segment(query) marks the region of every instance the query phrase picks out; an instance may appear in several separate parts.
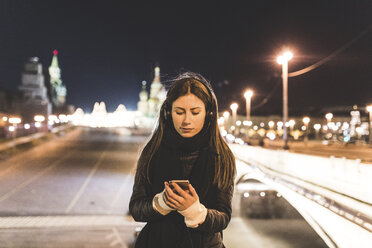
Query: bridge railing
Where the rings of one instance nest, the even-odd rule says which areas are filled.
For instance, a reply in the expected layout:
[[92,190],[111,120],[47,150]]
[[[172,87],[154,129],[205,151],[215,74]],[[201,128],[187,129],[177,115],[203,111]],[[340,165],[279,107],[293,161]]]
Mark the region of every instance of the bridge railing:
[[261,164],[270,169],[302,180],[352,198],[362,202],[368,205],[372,205],[372,164],[362,163],[358,160],[353,160],[342,158],[328,157],[330,158],[301,154],[293,153],[282,150],[273,150],[257,147],[235,144],[231,144],[230,147],[233,151],[236,157],[248,162]]

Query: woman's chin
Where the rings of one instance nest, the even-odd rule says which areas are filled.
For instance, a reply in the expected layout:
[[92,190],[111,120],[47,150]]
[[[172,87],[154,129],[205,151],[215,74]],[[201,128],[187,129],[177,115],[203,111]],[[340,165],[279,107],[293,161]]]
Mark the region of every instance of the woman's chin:
[[188,133],[180,133],[181,136],[185,138],[190,138],[194,136],[196,134],[194,132],[190,133],[192,132]]

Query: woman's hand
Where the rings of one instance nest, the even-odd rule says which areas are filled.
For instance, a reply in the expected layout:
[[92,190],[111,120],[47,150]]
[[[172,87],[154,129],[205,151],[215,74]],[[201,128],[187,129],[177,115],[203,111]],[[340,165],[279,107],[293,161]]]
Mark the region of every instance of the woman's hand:
[[165,186],[165,190],[163,196],[164,202],[170,207],[175,209],[179,211],[182,211],[188,208],[195,202],[199,199],[197,194],[195,190],[192,186],[193,185],[189,184],[189,189],[188,191],[184,191],[177,183],[172,183],[172,185],[177,193],[174,192],[170,187],[168,182],[164,182]]

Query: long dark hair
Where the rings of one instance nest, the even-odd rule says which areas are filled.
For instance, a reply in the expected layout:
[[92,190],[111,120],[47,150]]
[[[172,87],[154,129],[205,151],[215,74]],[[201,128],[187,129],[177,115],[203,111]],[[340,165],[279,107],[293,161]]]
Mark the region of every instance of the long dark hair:
[[205,125],[208,125],[208,128],[210,136],[210,146],[218,155],[215,160],[215,170],[213,183],[217,185],[219,189],[226,190],[228,186],[232,184],[235,177],[236,170],[235,167],[235,157],[222,137],[219,130],[217,121],[218,117],[218,109],[217,100],[209,82],[202,76],[195,73],[188,72],[182,74],[175,79],[171,85],[167,93],[166,99],[161,106],[157,123],[157,125],[150,139],[142,150],[137,166],[136,180],[144,179],[149,183],[151,183],[149,169],[151,160],[161,144],[165,128],[172,122],[170,114],[173,102],[180,97],[192,93],[202,100],[205,105],[206,109]]

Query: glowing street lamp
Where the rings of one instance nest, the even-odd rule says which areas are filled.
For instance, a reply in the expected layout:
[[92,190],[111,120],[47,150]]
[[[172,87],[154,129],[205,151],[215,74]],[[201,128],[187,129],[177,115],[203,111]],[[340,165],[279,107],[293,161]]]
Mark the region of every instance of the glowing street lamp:
[[[277,58],[277,62],[282,65],[282,70],[283,90],[283,123],[286,123],[288,118],[288,61],[292,59],[293,55],[290,51],[286,51],[281,55]],[[283,137],[284,143],[284,149],[289,149],[288,144],[287,131],[287,127],[285,124],[284,127]]]
[[274,129],[273,128],[275,124],[275,122],[273,121],[269,121],[268,125],[270,129]]
[[252,90],[248,90],[244,93],[244,97],[246,98],[246,115],[247,121],[250,121],[251,115],[251,99],[253,95],[253,91]]
[[327,123],[331,122],[332,118],[333,118],[333,114],[331,113],[327,113],[325,116],[326,120],[327,118]]
[[310,121],[310,118],[309,117],[305,117],[304,116],[303,121],[306,127],[309,123]]
[[278,121],[277,124],[277,129],[282,129],[283,125],[283,122],[282,121]]
[[315,137],[317,141],[319,138],[319,133],[321,128],[321,124],[317,123],[318,124],[314,124],[314,126],[313,126],[316,132],[316,137]]
[[306,116],[306,117],[303,118],[303,122],[306,128],[305,133],[306,133],[304,141],[305,143],[305,145],[307,145],[308,139],[308,133],[309,133],[308,129],[308,125],[310,121],[310,118]]
[[372,104],[367,106],[367,110],[369,113],[369,146],[372,147]]
[[327,120],[327,128],[328,126],[327,132],[327,136],[329,132],[330,134],[331,139],[333,135],[332,126],[333,128],[333,123],[331,122],[333,117],[333,114],[331,113],[327,113],[325,116],[325,117]]
[[[235,125],[237,118],[237,113],[238,105],[237,103],[233,103],[230,106],[231,111],[232,109],[232,123]],[[234,130],[235,132],[233,133],[236,133],[236,129]]]

